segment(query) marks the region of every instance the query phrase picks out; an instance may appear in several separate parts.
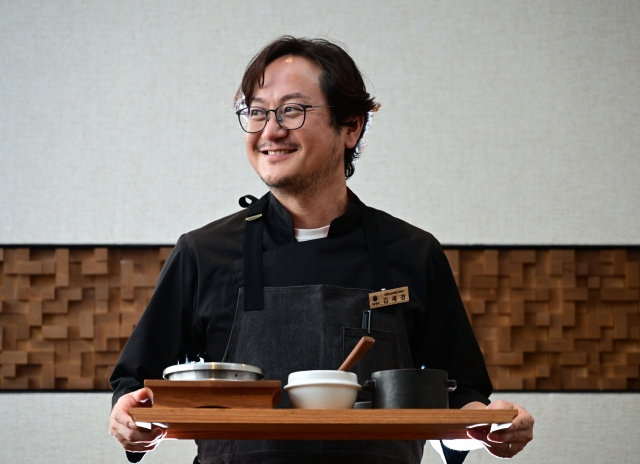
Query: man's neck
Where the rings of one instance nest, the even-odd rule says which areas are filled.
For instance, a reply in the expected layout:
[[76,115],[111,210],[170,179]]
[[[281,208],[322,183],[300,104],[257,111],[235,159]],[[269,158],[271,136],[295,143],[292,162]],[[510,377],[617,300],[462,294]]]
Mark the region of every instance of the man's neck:
[[272,188],[271,192],[289,213],[293,220],[294,228],[303,229],[316,229],[330,224],[333,219],[342,215],[347,209],[349,201],[346,183],[340,188],[325,189],[313,195],[290,195]]

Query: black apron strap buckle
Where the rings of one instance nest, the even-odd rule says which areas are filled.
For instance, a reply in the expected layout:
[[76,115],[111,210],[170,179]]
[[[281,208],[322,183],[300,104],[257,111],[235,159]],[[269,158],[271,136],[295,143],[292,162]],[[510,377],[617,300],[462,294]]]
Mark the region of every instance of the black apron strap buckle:
[[241,197],[240,197],[238,201],[240,206],[243,208],[247,208],[251,206],[253,204],[258,201],[258,199],[252,195],[245,195]]

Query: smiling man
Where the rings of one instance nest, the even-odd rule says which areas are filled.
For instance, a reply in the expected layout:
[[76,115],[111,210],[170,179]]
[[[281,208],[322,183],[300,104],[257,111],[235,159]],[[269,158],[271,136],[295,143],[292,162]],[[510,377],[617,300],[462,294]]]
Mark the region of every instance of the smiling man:
[[247,133],[245,144],[250,163],[274,195],[292,215],[296,228],[311,229],[327,225],[347,209],[347,193],[344,163],[345,149],[353,151],[360,138],[364,122],[364,115],[354,115],[349,125],[341,126],[333,121],[332,111],[320,83],[321,67],[303,56],[281,56],[268,64],[257,82],[245,84],[256,87],[239,99],[238,105],[248,103],[249,107],[241,108],[238,113],[242,127]]
[[[161,378],[164,369],[185,358],[248,364],[265,370],[268,378],[286,383],[290,372],[314,369],[336,369],[363,335],[371,334],[377,343],[353,368],[361,383],[375,371],[409,368],[441,369],[457,382],[458,388],[449,394],[450,408],[506,408],[519,410],[510,428],[489,434],[472,431],[469,435],[496,457],[513,457],[532,439],[533,419],[521,406],[503,401],[490,402],[491,383],[442,247],[432,235],[381,211],[368,207],[347,187],[346,180],[353,174],[360,143],[371,116],[380,107],[368,93],[356,64],[342,48],[327,41],[282,37],[267,45],[248,65],[236,97],[236,112],[244,137],[249,162],[270,190],[260,199],[248,196],[240,200],[247,209],[181,236],[164,266],[153,297],[130,338],[110,379],[115,392],[109,430],[128,452],[131,462],[140,460],[144,452],[152,450],[165,434],[159,427],[149,431],[137,428],[129,413],[130,408],[149,404],[143,379]],[[199,440],[196,461],[202,464],[225,463],[323,463],[420,463],[424,442],[417,441],[259,441]],[[369,297],[372,292],[408,287],[401,302],[372,308]],[[462,462],[467,453],[443,448],[448,463]],[[287,395],[282,393],[281,406],[290,407]],[[360,392],[358,402],[370,400],[366,392]]]

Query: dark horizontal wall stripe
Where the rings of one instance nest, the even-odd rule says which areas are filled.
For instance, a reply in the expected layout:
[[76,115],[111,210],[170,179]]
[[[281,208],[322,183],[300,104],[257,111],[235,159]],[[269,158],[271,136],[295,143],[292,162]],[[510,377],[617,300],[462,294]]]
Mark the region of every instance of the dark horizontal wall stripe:
[[[551,391],[640,390],[640,252],[639,248],[583,247],[570,248],[540,247],[474,247],[447,247],[446,253],[452,267],[468,314],[485,357],[495,388],[501,390]],[[172,247],[52,247],[0,247],[0,390],[109,390],[108,378],[122,348],[150,298],[161,268]]]

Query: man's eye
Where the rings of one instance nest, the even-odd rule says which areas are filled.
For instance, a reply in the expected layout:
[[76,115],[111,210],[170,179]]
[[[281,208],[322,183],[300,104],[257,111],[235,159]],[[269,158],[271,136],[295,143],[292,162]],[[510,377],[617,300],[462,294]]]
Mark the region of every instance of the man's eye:
[[265,114],[263,110],[251,108],[250,110],[249,108],[249,116],[254,119],[259,118],[264,118]]
[[296,105],[290,105],[283,107],[282,111],[284,113],[282,114],[293,115],[300,114],[304,111],[303,110],[300,106]]

